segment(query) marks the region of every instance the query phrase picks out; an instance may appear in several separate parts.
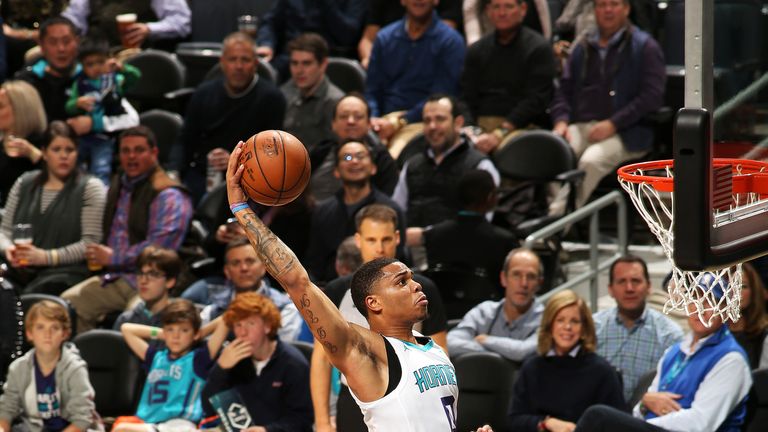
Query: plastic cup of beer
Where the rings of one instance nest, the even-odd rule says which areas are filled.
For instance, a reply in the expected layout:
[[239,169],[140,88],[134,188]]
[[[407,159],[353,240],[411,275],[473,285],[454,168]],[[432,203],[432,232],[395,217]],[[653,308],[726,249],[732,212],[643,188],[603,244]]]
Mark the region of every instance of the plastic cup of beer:
[[[33,238],[32,225],[27,223],[21,223],[13,225],[12,238],[13,242],[15,246],[23,245],[27,245],[32,244]],[[19,266],[25,266],[29,264],[28,260],[24,259],[19,259]]]
[[257,34],[258,26],[258,17],[253,15],[242,15],[238,17],[238,30],[247,34],[255,39]]
[[[91,259],[87,259],[86,261],[88,270],[92,272],[98,272],[102,270],[103,266],[99,263]],[[86,245],[86,252],[90,247],[95,246],[95,245],[96,244],[92,243]]]
[[126,38],[129,27],[133,24],[137,22],[137,14],[133,13],[129,13],[127,14],[121,14],[116,16],[116,20],[118,32],[121,42],[122,46],[127,49],[130,48],[138,48],[140,43],[129,43]]
[[13,135],[5,135],[2,140],[5,152],[8,157],[16,158],[22,156],[22,148],[23,142]]

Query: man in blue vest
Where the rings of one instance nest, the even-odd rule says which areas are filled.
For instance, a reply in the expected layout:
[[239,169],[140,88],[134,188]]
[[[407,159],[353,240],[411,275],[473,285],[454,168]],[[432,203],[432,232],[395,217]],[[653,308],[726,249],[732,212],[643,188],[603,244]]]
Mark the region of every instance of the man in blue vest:
[[[747,356],[719,316],[712,317],[711,301],[718,301],[723,297],[722,279],[718,280],[710,273],[704,273],[699,277],[698,287],[701,292],[711,291],[711,295],[702,295],[701,304],[704,312],[698,313],[694,304],[688,304],[688,320],[691,331],[683,340],[668,349],[658,364],[656,376],[640,402],[634,407],[633,416],[602,405],[593,406],[584,413],[577,426],[577,431],[665,431],[740,431],[746,414],[746,397],[752,384],[752,380]],[[710,323],[709,328],[703,324],[702,320]]]
[[[577,194],[577,206],[583,205],[602,178],[616,169],[617,164],[646,155],[653,145],[653,129],[641,122],[645,116],[661,107],[665,83],[665,65],[662,51],[656,41],[629,21],[630,6],[628,0],[595,0],[594,4],[597,29],[575,45],[566,65],[551,107],[551,115],[555,132],[569,141],[579,159],[579,168],[587,172]],[[558,199],[551,207],[553,214],[564,208],[565,199]]]

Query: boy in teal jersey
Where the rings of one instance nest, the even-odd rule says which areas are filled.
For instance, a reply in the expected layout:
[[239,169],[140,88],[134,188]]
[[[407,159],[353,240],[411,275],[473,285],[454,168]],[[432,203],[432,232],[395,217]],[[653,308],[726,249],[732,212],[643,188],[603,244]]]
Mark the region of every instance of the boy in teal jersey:
[[[202,418],[202,409],[200,395],[209,371],[219,350],[229,331],[225,323],[219,318],[200,330],[200,317],[193,303],[187,300],[177,299],[164,308],[160,313],[162,328],[129,323],[123,324],[121,330],[128,346],[142,360],[147,376],[135,418],[116,422],[112,432],[150,432],[163,429],[163,425],[173,426],[174,430],[194,430],[196,423]],[[162,339],[165,343],[165,348],[159,348],[149,344],[147,339]],[[195,341],[211,334],[206,344],[194,349]]]

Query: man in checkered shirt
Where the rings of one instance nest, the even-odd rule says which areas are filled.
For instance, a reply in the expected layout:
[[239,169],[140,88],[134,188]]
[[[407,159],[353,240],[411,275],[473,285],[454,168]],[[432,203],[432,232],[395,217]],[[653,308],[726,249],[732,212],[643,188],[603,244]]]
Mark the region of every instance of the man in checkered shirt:
[[625,401],[629,400],[641,376],[655,368],[659,360],[667,348],[683,338],[683,330],[677,324],[663,314],[646,306],[646,299],[651,289],[646,263],[641,258],[627,255],[618,259],[611,265],[608,290],[611,296],[616,300],[617,306],[594,314],[598,344],[596,352],[621,372],[623,379]]

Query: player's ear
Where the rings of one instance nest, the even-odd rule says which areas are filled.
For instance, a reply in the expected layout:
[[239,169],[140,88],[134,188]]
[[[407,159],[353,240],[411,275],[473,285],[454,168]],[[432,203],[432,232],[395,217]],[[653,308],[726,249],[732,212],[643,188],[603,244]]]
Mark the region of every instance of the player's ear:
[[365,304],[369,311],[376,313],[380,312],[382,308],[381,302],[379,300],[378,296],[374,295],[370,295],[365,298]]

